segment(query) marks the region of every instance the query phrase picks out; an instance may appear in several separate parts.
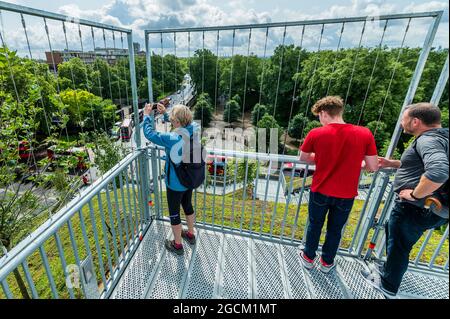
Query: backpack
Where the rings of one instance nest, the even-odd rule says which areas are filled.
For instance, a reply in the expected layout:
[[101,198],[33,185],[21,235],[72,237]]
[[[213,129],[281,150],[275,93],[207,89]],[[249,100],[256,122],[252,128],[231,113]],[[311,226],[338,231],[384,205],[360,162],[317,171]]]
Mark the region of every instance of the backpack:
[[[175,172],[181,184],[185,187],[189,189],[194,189],[198,187],[202,184],[205,179],[205,164],[203,153],[204,155],[204,150],[203,146],[199,143],[194,141],[193,135],[191,135],[189,139],[190,143],[189,156],[185,156],[187,152],[183,152],[183,160],[179,164],[175,164],[167,153],[167,156],[169,160],[168,179],[170,182],[170,171],[171,173],[170,165],[172,165]],[[194,154],[199,151],[201,155],[200,163],[194,163]]]
[[[430,195],[420,200],[421,204],[425,206],[430,209],[433,213],[445,219],[449,219],[449,200],[448,196],[449,188],[449,179],[447,179],[442,186],[435,191]],[[418,152],[416,148],[417,141],[420,136],[413,141],[412,147],[415,152],[420,159],[423,167],[424,163],[422,158]],[[447,156],[449,156],[448,141],[447,137]],[[438,203],[433,200],[427,200],[431,198],[437,199]]]

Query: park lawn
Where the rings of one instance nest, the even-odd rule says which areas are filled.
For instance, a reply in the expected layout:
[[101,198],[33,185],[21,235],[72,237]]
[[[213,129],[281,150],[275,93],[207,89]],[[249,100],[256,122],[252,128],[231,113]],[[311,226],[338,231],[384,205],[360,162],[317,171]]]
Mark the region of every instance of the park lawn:
[[[292,190],[297,189],[302,187],[304,178],[302,177],[294,177],[292,183]],[[289,188],[290,188],[292,176],[290,172],[288,172],[284,174],[284,175],[286,183],[286,187]],[[307,178],[306,176],[305,187],[312,185],[312,176],[308,176]]]

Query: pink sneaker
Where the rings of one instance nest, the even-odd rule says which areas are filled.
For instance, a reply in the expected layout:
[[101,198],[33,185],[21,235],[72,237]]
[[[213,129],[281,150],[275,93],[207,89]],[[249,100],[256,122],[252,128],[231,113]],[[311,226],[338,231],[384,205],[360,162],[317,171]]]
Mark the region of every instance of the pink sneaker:
[[299,256],[300,254],[300,259],[303,265],[306,269],[311,270],[314,266],[314,260],[307,257],[303,250],[301,250]]
[[336,264],[335,263],[329,264],[325,263],[321,256],[320,260],[319,269],[324,273],[328,273],[333,270],[336,266]]

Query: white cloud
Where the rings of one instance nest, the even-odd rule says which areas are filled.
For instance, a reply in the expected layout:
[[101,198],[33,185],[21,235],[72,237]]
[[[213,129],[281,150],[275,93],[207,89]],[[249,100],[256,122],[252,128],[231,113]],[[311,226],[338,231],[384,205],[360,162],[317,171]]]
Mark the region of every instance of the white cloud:
[[[440,1],[434,1],[418,4],[413,3],[403,8],[384,0],[352,0],[349,5],[335,5],[317,14],[307,14],[286,9],[276,9],[272,12],[258,12],[252,9],[247,9],[242,1],[232,0],[226,4],[231,10],[225,11],[216,6],[212,5],[205,0],[115,0],[96,11],[82,10],[76,5],[61,6],[60,12],[74,16],[81,17],[132,29],[135,33],[134,38],[143,43],[143,29],[158,29],[184,27],[226,25],[263,23],[272,21],[271,17],[277,12],[288,21],[337,18],[359,16],[375,16],[404,12],[414,12],[446,10],[443,19],[444,24],[448,19],[448,4]],[[367,23],[363,44],[372,45],[377,44],[385,22]],[[400,36],[405,28],[406,21],[391,21],[385,36],[385,43],[400,41]],[[361,26],[354,24],[346,27],[347,39],[342,45],[354,45],[358,43]],[[317,46],[317,30],[312,30],[305,33],[304,45],[312,47]],[[323,44],[332,47],[335,41],[336,43],[340,27],[334,34],[323,37]],[[282,39],[282,30],[272,30],[270,43],[274,45]],[[231,33],[224,32],[220,42],[222,46],[231,46],[232,40]],[[439,32],[436,41],[448,47],[448,33]],[[248,37],[241,32],[235,39],[235,46],[245,45]],[[418,29],[417,39],[426,34],[425,22]],[[255,41],[264,42],[263,37],[255,34]],[[214,46],[215,36],[211,38],[207,45]],[[159,40],[155,39],[151,46],[159,46]],[[418,41],[409,45],[420,45]],[[167,46],[173,46],[168,42]]]
[[[339,18],[361,16],[375,16],[402,13],[424,12],[444,10],[444,14],[434,43],[446,47],[449,45],[448,31],[448,3],[441,1],[431,1],[426,3],[416,4],[414,2],[405,7],[382,0],[352,0],[351,5],[333,5],[327,10],[317,14],[307,14],[300,12],[284,9],[283,14],[287,20],[307,20],[322,19]],[[411,25],[409,32],[409,36],[406,41],[406,45],[413,46],[420,46],[423,42],[430,24],[430,19],[414,19]],[[406,26],[406,20],[400,20],[396,21],[390,21],[386,31],[384,43],[390,43],[399,45]],[[385,21],[381,21],[377,23],[367,23],[366,30],[363,40],[363,44],[373,44],[380,40]],[[345,31],[348,39],[353,45],[357,45],[362,28],[362,25],[347,25]],[[351,43],[344,40],[344,45]],[[336,33],[340,31],[338,27]]]
[[[248,24],[272,22],[272,17],[283,17],[283,21],[292,21],[361,16],[374,16],[393,13],[446,10],[435,43],[448,47],[448,12],[448,3],[441,1],[433,1],[418,4],[412,3],[405,7],[383,0],[353,0],[347,5],[334,5],[327,9],[315,14],[307,14],[303,11],[295,11],[276,7],[270,12],[247,9],[241,1],[234,0],[226,4],[225,9],[213,5],[206,0],[114,0],[95,10],[85,10],[75,3],[60,7],[59,12],[67,15],[132,29],[134,40],[143,44],[143,30],[185,27]],[[390,21],[384,40],[385,44],[398,46],[406,26],[406,21]],[[407,38],[407,46],[420,46],[426,34],[429,22],[413,22]],[[376,46],[381,38],[384,22],[368,22],[362,44],[368,46]],[[361,32],[362,23],[346,24],[341,46],[357,46]],[[340,34],[340,25],[326,25],[321,48],[335,48]],[[316,26],[306,26],[303,45],[309,49],[317,50],[320,33],[320,25]],[[47,43],[42,26],[33,27],[30,22],[30,37],[35,48],[45,48]],[[265,36],[265,29],[255,30],[252,36],[251,51],[262,54]],[[248,39],[248,30],[236,31],[235,52],[246,54]],[[54,48],[61,49],[65,47],[60,25],[49,23]],[[16,45],[20,48],[26,48],[20,25],[7,35],[12,46]],[[231,54],[232,31],[223,31],[220,36],[221,54]],[[283,28],[270,29],[268,45],[269,52],[282,41]],[[80,48],[78,34],[75,25],[68,24],[68,39],[70,48]],[[286,43],[294,43],[298,45],[300,41],[300,28],[288,28]],[[187,52],[187,35],[180,34],[177,39],[178,53],[182,54]],[[215,51],[216,41],[216,32],[206,33],[205,46]],[[92,44],[90,32],[87,28],[82,28],[85,48],[91,50]],[[192,34],[192,48],[201,48],[201,34]],[[169,52],[173,46],[173,36],[164,37],[165,45],[165,52]],[[160,37],[150,37],[152,48],[160,48]],[[96,46],[103,46],[102,34],[96,32]],[[107,45],[112,45],[111,35],[107,32]]]

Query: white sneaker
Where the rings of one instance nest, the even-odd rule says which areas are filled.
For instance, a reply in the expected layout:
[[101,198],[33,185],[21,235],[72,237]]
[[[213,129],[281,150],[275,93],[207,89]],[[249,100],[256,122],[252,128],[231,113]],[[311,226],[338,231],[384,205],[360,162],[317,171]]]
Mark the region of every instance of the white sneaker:
[[315,260],[311,259],[305,255],[303,250],[300,250],[300,253],[299,253],[302,264],[306,269],[311,270],[314,266],[314,261]]
[[369,269],[362,269],[360,273],[366,281],[368,283],[374,288],[378,291],[382,293],[386,299],[398,299],[397,294],[389,291],[384,288],[381,283],[381,277],[378,271],[372,271]]
[[323,272],[324,273],[328,273],[332,271],[336,267],[336,263],[328,264],[326,264],[323,260],[321,256],[319,266],[319,270]]

